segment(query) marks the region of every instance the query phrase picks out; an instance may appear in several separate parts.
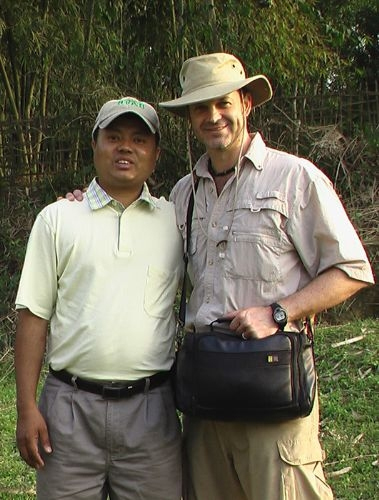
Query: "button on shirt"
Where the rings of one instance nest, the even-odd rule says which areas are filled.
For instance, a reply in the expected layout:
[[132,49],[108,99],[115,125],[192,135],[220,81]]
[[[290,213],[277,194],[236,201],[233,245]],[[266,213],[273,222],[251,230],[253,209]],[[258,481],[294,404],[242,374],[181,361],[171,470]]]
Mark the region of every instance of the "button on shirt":
[[[373,283],[373,275],[362,245],[340,201],[327,177],[309,161],[283,152],[268,148],[258,133],[252,136],[251,144],[242,161],[239,176],[233,176],[228,181],[218,197],[214,182],[207,168],[209,158],[206,154],[201,157],[194,168],[199,181],[195,199],[191,239],[189,243],[189,274],[194,287],[186,312],[187,326],[200,328],[226,313],[237,309],[270,304],[299,290],[320,273],[331,267],[338,267],[355,279]],[[172,191],[171,199],[175,202],[178,226],[186,240],[186,215],[189,196],[192,186],[190,174],[179,181]]]
[[169,370],[173,361],[173,345],[175,330],[173,304],[182,271],[182,239],[175,223],[174,204],[151,196],[146,184],[139,199],[126,208],[111,197],[93,179],[82,203],[63,200],[45,207],[37,217],[30,236],[16,302],[16,308],[27,308],[36,315],[50,321],[48,360],[55,370],[65,369],[84,378],[110,380],[131,380],[147,376],[162,370]]

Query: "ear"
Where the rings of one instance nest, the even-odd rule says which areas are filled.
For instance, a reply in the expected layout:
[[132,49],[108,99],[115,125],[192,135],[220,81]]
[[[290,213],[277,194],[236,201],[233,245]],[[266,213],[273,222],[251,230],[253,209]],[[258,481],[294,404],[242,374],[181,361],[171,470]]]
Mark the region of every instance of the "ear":
[[247,117],[248,117],[251,112],[253,108],[253,100],[252,95],[248,92],[246,92],[243,96],[243,105],[246,118]]
[[92,139],[91,144],[93,152],[94,151],[96,146],[96,142]]

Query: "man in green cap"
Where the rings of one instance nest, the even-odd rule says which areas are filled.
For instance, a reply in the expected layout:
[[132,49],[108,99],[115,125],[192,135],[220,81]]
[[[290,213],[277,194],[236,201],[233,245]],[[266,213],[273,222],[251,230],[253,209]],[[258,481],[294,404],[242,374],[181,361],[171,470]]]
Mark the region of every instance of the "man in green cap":
[[[189,249],[189,272],[193,288],[187,309],[186,328],[198,331],[219,317],[230,319],[230,329],[245,339],[266,337],[281,329],[300,330],[305,318],[338,304],[373,282],[373,275],[363,247],[328,178],[309,161],[267,147],[259,133],[249,133],[247,123],[253,109],[269,100],[272,95],[271,85],[264,75],[247,77],[240,61],[231,54],[215,53],[191,58],[185,61],[180,72],[181,97],[160,104],[164,109],[188,120],[197,139],[205,146],[206,152],[197,162],[193,170],[198,181]],[[317,398],[310,416],[278,423],[256,422],[228,422],[184,417],[184,446],[185,500],[329,500],[333,495],[325,480],[322,468],[323,453],[318,438],[319,410]],[[192,172],[177,183],[170,198],[175,202],[177,223],[186,241],[186,218],[188,202],[194,184]]]
[[[30,236],[16,302],[19,316],[16,335],[15,354],[18,420],[17,425],[17,443],[22,458],[37,471],[37,499],[114,500],[138,499],[153,500],[181,500],[181,434],[170,382],[170,372],[174,357],[175,320],[173,305],[182,271],[182,240],[176,225],[173,204],[150,195],[146,181],[155,168],[160,152],[160,132],[158,116],[151,105],[131,96],[106,102],[99,111],[92,133],[92,144],[96,177],[92,180],[82,203],[69,203],[66,199],[49,205],[38,214]],[[49,369],[38,407],[36,394],[46,343]]]

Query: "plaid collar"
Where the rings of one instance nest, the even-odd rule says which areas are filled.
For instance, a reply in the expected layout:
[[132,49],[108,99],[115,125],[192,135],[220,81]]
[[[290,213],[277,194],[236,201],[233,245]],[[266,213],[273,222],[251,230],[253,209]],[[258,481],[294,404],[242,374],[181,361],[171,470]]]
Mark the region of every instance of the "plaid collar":
[[[114,204],[120,206],[124,208],[121,203],[110,196],[108,194],[97,182],[97,178],[94,178],[91,182],[86,192],[86,196],[90,207],[93,211],[94,210],[100,209],[110,204]],[[144,183],[142,191],[140,197],[135,201],[137,202],[141,201],[147,203],[152,209],[157,207],[156,200],[152,196],[146,183]]]

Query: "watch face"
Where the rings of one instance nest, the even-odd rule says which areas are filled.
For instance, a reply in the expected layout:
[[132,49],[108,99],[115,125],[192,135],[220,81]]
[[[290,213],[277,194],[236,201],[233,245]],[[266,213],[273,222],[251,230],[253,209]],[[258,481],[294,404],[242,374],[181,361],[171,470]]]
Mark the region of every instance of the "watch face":
[[284,311],[280,309],[276,309],[274,313],[275,321],[278,322],[282,322],[286,320],[286,315]]
[[272,317],[273,319],[280,329],[280,330],[284,330],[288,320],[287,312],[286,311],[280,304],[274,303],[272,304],[271,305],[272,313]]

